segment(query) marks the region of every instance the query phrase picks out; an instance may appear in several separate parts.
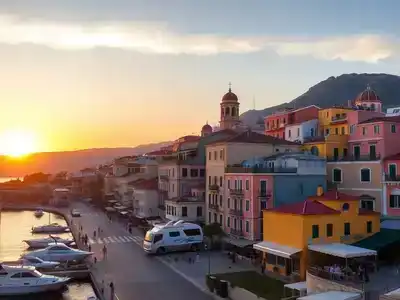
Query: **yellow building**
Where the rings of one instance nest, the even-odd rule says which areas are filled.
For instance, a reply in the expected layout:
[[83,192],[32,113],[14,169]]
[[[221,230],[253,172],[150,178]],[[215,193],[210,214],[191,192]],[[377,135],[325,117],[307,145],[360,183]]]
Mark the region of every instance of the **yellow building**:
[[310,245],[324,245],[337,243],[344,244],[350,244],[368,237],[375,233],[380,231],[380,214],[372,211],[364,211],[359,208],[359,197],[343,194],[336,191],[329,191],[324,193],[322,187],[318,187],[317,196],[310,197],[304,202],[291,204],[263,211],[263,242],[256,244],[254,248],[263,252],[267,270],[279,273],[286,276],[295,274],[304,280],[308,264],[309,249]]
[[323,136],[331,134],[332,135],[349,135],[349,127],[347,121],[347,113],[354,110],[350,108],[338,107],[333,107],[331,108],[321,109],[318,114],[319,126],[319,135]]
[[301,147],[303,151],[310,151],[312,154],[320,156],[320,157],[336,159],[340,157],[347,156],[348,154],[348,141],[349,135],[328,135],[326,136],[315,137],[307,139]]

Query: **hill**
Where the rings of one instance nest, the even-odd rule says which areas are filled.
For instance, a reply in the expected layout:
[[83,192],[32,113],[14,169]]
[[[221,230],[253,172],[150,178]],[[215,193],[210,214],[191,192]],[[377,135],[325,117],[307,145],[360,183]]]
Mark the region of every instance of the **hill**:
[[380,97],[385,108],[396,106],[400,106],[400,77],[388,74],[344,74],[337,77],[331,77],[313,86],[305,93],[289,102],[261,110],[251,110],[244,112],[241,116],[242,121],[248,125],[254,125],[260,117],[264,117],[272,113],[277,110],[287,107],[302,107],[314,104],[324,108],[337,104],[347,104],[347,101],[355,99],[358,94],[365,90],[368,84],[375,90]]
[[109,162],[114,158],[124,156],[141,154],[152,151],[171,144],[173,142],[162,142],[160,143],[148,144],[130,148],[131,147],[119,148],[107,148],[89,149],[73,151],[57,152],[51,152],[35,153],[22,160],[8,158],[4,156],[0,156],[0,177],[10,176],[15,177],[37,172],[52,173],[56,173],[60,171],[65,171],[72,172],[82,169],[86,167],[90,167]]

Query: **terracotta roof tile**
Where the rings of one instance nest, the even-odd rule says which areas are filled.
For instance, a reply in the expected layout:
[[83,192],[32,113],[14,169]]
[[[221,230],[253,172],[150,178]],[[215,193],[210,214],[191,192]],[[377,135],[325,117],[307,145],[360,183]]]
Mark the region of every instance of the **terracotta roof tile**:
[[132,186],[136,189],[141,190],[158,190],[158,180],[157,178],[154,178],[150,179],[145,179],[139,180],[130,184]]
[[270,136],[251,131],[244,131],[246,132],[239,133],[231,137],[214,142],[216,143],[211,143],[209,144],[230,143],[259,143],[285,145],[298,145],[300,144],[296,143],[285,140]]
[[398,154],[395,154],[385,157],[384,160],[400,160],[400,153],[396,153]]
[[363,124],[379,122],[389,122],[400,123],[400,116],[394,116],[390,117],[377,117],[366,120],[359,123],[359,124]]
[[312,196],[308,198],[309,200],[326,201],[338,200],[345,201],[359,201],[360,199],[360,197],[339,192],[335,190],[331,190],[324,192],[325,193],[321,196]]
[[336,214],[340,214],[340,212],[329,207],[317,201],[309,200],[305,201],[291,204],[280,206],[279,207],[267,210],[267,211],[271,211],[280,213],[300,215],[317,215]]
[[152,155],[156,156],[171,155],[173,153],[172,150],[160,149],[161,150],[157,150],[150,152],[149,152],[144,155]]

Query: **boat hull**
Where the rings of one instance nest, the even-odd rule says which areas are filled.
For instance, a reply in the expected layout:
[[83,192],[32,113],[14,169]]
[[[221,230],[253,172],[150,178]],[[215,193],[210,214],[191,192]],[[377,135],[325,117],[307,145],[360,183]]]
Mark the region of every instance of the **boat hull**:
[[[26,240],[25,243],[30,247],[28,248],[37,249],[44,248],[48,247],[50,243],[54,243],[54,241],[47,241],[49,242],[44,241],[40,241]],[[59,239],[58,243],[62,243],[68,246],[72,244],[73,242],[74,241],[60,240]]]
[[43,293],[53,291],[57,291],[62,289],[66,286],[67,282],[68,281],[60,281],[60,282],[45,284],[37,286],[33,286],[22,285],[24,286],[16,285],[14,286],[2,285],[0,289],[0,296],[13,296],[31,294]]
[[59,228],[33,228],[31,232],[34,233],[62,233],[70,231],[68,227],[61,227]]
[[33,253],[29,255],[32,255],[41,258],[42,260],[59,262],[74,261],[82,261],[88,257],[92,255],[92,254],[87,253],[81,254],[64,254],[60,255],[44,254],[35,254]]

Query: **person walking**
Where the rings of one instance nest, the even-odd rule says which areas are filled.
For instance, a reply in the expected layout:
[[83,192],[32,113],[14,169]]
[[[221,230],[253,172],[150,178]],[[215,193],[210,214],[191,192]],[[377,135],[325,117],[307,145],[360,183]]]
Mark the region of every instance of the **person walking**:
[[113,282],[110,282],[109,286],[110,288],[110,300],[113,300],[114,299],[115,289]]
[[103,254],[103,259],[106,259],[107,255],[107,249],[105,245],[104,245],[102,250]]
[[93,237],[96,238],[96,229],[93,233]]

